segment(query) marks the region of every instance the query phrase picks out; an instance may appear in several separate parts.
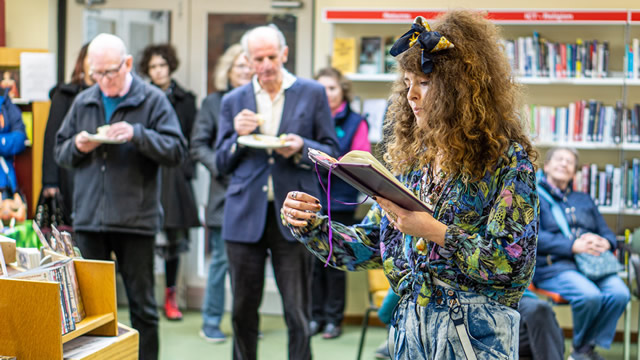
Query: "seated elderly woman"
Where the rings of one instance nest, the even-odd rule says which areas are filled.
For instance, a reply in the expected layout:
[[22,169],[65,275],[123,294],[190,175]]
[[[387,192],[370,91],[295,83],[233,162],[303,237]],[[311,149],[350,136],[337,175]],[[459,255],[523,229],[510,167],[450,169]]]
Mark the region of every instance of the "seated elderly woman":
[[[572,190],[572,182],[578,166],[578,153],[572,148],[551,148],[547,153],[544,165],[544,175],[540,180],[538,188],[540,195],[540,224],[537,253],[537,266],[533,281],[537,287],[557,293],[570,302],[573,318],[573,348],[570,359],[603,359],[595,351],[595,346],[609,348],[614,336],[617,322],[630,298],[629,290],[616,273],[593,281],[578,270],[575,260],[577,254],[586,253],[598,256],[608,250],[614,250],[616,245],[615,235],[607,225],[597,207],[588,194]],[[565,215],[569,230],[566,236],[552,209],[555,205],[559,207]]]

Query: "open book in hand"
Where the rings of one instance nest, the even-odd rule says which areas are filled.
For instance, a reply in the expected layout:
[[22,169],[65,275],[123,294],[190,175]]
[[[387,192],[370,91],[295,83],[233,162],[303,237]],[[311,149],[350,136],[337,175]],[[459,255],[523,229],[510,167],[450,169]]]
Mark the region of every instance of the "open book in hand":
[[372,155],[368,152],[356,150],[348,152],[339,161],[332,157],[321,151],[310,148],[308,153],[311,160],[317,164],[331,171],[330,174],[334,174],[361,192],[371,197],[378,196],[387,199],[400,206],[408,210],[415,211],[425,211],[431,214],[433,212],[419,198],[414,195],[412,191],[405,186],[381,163]]

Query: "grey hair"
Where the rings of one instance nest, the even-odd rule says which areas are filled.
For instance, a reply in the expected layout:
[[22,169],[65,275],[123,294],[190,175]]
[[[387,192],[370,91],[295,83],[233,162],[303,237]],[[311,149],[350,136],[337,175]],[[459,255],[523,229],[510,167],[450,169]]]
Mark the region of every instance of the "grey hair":
[[236,43],[230,46],[223,54],[219,59],[214,71],[214,86],[218,91],[222,91],[229,90],[229,72],[237,58],[242,55],[244,51],[241,45]]
[[279,43],[279,50],[282,51],[286,46],[286,40],[283,34],[278,27],[274,24],[268,24],[270,25],[261,26],[248,30],[242,37],[240,42],[245,53],[248,55],[250,54],[249,47],[249,40],[253,39],[257,35],[264,35],[269,32],[277,36]]
[[575,167],[574,171],[575,173],[578,169],[579,163],[579,155],[577,149],[573,148],[574,147],[562,146],[556,146],[558,147],[553,147],[551,148],[546,152],[544,164],[546,165],[551,159],[555,153],[556,152],[560,150],[565,150],[570,152],[574,155],[575,159]]
[[115,50],[119,51],[122,58],[124,58],[127,54],[127,48],[122,39],[114,35],[106,33],[101,33],[94,38],[89,45],[88,50],[88,54],[90,54],[102,51],[106,49]]

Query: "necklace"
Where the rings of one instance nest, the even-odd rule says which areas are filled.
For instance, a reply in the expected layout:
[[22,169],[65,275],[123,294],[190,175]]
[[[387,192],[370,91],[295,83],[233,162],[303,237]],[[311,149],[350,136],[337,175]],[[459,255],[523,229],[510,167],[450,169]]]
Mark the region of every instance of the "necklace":
[[443,170],[439,168],[434,172],[434,168],[429,164],[426,168],[420,184],[420,199],[426,203],[429,209],[433,211],[435,206],[441,195],[446,183],[446,174]]

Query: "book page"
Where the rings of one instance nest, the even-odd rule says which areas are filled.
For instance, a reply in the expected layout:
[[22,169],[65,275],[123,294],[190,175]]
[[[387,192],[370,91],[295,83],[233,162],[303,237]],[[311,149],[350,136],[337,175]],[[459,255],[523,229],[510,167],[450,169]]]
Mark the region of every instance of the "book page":
[[425,211],[431,213],[431,211],[412,191],[399,181],[387,168],[368,152],[355,150],[348,153],[338,161],[332,157],[320,151],[309,148],[309,157],[312,161],[326,169],[333,169],[332,173],[346,182],[361,192],[371,197],[380,196],[412,211]]
[[368,164],[372,166],[387,177],[393,180],[394,182],[402,187],[405,187],[392,173],[369,152],[357,150],[353,150],[343,156],[338,162],[343,163]]

